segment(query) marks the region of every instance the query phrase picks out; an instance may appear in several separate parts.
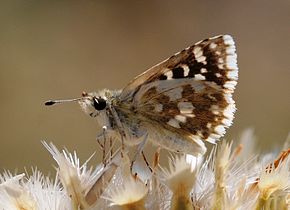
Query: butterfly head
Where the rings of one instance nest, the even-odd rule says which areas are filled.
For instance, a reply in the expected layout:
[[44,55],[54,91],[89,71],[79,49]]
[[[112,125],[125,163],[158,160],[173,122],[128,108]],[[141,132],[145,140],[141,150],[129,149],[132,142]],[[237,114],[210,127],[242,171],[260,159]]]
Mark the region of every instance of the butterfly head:
[[106,111],[108,107],[108,99],[104,91],[100,91],[102,92],[94,93],[87,93],[83,92],[82,95],[82,100],[80,100],[78,101],[83,111],[87,114],[92,117],[96,117],[102,113],[106,113]]
[[89,93],[83,92],[81,97],[79,98],[70,99],[58,100],[50,100],[45,102],[45,106],[49,106],[66,102],[78,102],[85,113],[92,117],[96,117],[100,115],[106,115],[108,107],[109,99],[111,98],[110,93],[111,92],[107,90],[103,90],[96,93]]

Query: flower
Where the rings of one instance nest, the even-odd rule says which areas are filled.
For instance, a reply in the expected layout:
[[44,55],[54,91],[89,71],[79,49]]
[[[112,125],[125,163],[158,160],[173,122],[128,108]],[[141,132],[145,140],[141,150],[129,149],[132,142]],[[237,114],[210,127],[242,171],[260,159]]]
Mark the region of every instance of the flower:
[[111,156],[105,166],[102,162],[94,168],[88,165],[90,158],[81,165],[76,152],[71,153],[64,149],[60,151],[52,144],[43,143],[57,163],[57,173],[54,179],[49,178],[36,169],[32,169],[32,175],[27,173],[12,175],[8,170],[0,176],[0,210],[90,210],[114,208],[123,209],[158,209],[162,210],[173,209],[199,209],[206,210],[211,209],[240,210],[290,209],[290,155],[289,142],[286,143],[280,155],[273,153],[262,155],[256,154],[252,144],[246,144],[254,139],[252,130],[247,130],[242,136],[242,143],[235,147],[232,142],[224,142],[214,147],[207,157],[175,154],[170,156],[168,168],[159,163],[159,151],[155,156],[151,174],[145,173],[149,169],[136,162],[133,168],[127,150],[121,149]]

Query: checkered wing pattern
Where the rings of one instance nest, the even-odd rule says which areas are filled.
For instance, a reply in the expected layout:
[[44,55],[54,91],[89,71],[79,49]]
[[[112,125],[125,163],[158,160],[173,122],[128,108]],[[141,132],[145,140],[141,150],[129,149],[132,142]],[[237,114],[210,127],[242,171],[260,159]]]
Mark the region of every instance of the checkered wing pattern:
[[235,108],[235,104],[232,95],[237,83],[238,76],[237,59],[235,46],[232,37],[228,35],[223,35],[201,41],[187,48],[148,70],[130,82],[123,90],[120,97],[123,104],[127,102],[132,105],[131,109],[140,116],[158,129],[162,129],[173,132],[193,141],[208,141],[213,143],[225,133],[225,129],[231,125]]

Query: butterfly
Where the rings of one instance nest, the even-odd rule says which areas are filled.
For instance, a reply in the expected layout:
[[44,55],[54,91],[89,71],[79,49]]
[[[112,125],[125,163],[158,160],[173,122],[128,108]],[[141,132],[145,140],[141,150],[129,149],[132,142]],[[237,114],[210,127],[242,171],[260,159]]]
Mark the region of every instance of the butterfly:
[[[236,107],[232,96],[238,79],[238,73],[236,49],[233,39],[230,35],[221,35],[201,41],[179,52],[162,62],[149,69],[135,78],[122,90],[110,90],[106,89],[91,93],[83,93],[81,98],[65,100],[50,100],[44,104],[49,105],[70,101],[77,101],[85,113],[96,120],[103,128],[107,135],[120,139],[128,146],[142,145],[149,141],[156,145],[168,150],[196,155],[206,153],[205,141],[214,143],[224,135],[226,128],[232,124]],[[102,136],[103,130],[98,137]]]

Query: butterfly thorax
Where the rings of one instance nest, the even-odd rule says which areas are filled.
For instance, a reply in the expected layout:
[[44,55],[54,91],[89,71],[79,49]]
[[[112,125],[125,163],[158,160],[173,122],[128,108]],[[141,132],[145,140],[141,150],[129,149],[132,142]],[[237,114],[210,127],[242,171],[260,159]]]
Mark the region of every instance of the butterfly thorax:
[[136,112],[132,101],[125,101],[120,100],[120,90],[111,90],[105,89],[100,91],[86,94],[83,100],[79,101],[79,103],[84,112],[97,121],[100,126],[110,130],[111,133],[115,134],[116,137],[120,139],[122,136],[126,139],[126,143],[130,145],[134,145],[138,144],[142,140],[140,139],[146,132],[142,127],[140,121],[142,121]]

